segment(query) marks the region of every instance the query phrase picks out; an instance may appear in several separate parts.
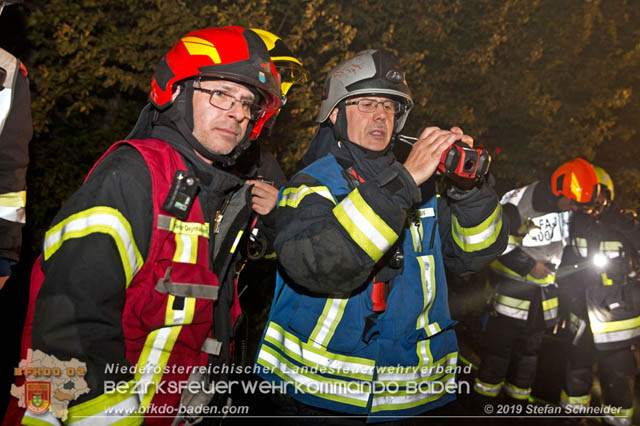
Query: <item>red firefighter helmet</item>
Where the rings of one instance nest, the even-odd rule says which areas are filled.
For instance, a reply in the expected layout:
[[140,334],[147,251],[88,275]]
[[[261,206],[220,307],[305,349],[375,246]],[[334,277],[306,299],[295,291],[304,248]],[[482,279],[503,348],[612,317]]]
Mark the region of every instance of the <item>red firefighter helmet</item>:
[[174,86],[181,81],[192,78],[218,78],[232,81],[249,86],[259,93],[262,112],[253,124],[253,128],[249,139],[257,139],[264,124],[280,108],[281,98],[281,91],[275,67],[264,44],[258,35],[249,29],[228,26],[230,27],[203,29],[186,34],[162,59],[156,69],[151,83],[150,100],[155,107],[161,110],[171,105]]
[[594,203],[598,193],[598,177],[594,168],[590,163],[581,158],[576,158],[563,164],[552,174],[551,181],[551,185],[554,195],[559,196],[564,196],[579,203]]

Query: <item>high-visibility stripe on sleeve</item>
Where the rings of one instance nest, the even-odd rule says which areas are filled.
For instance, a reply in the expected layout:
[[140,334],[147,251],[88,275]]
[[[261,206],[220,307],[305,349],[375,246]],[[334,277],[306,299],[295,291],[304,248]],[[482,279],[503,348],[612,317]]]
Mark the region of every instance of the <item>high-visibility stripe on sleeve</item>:
[[12,222],[25,223],[26,221],[25,209],[26,203],[26,191],[22,191],[18,192],[13,192],[0,194],[0,218]]
[[524,277],[511,269],[504,265],[500,260],[496,259],[490,264],[490,268],[495,272],[500,275],[505,276],[514,280],[519,281],[545,286],[554,282],[556,274],[552,273],[541,279],[534,278],[531,274],[528,274]]
[[284,189],[278,205],[280,207],[288,207],[297,208],[301,201],[307,196],[313,194],[317,194],[329,200],[334,204],[336,203],[328,188],[325,186],[320,186],[310,187],[302,184],[300,187],[292,188],[292,187]]
[[339,222],[351,237],[376,263],[395,242],[399,237],[392,228],[388,226],[366,202],[356,188],[333,209],[333,212]]
[[135,426],[143,424],[143,417],[138,413],[139,405],[140,405],[138,396],[134,391],[133,382],[129,382],[118,387],[111,392],[105,393],[96,398],[74,406],[69,409],[69,416],[65,422],[66,425],[81,426],[106,426],[110,425],[127,426]]
[[452,229],[452,235],[457,244],[466,252],[475,252],[487,248],[496,242],[502,227],[502,213],[501,206],[499,203],[490,216],[477,226],[466,228],[460,225],[456,216],[453,214]]
[[99,206],[82,211],[70,216],[50,229],[45,235],[44,252],[45,261],[49,259],[62,245],[65,241],[75,238],[81,238],[94,233],[103,233],[112,237],[119,253],[124,270],[127,286],[129,285],[133,277],[143,267],[143,260],[135,242],[129,222],[119,211],[111,207]]

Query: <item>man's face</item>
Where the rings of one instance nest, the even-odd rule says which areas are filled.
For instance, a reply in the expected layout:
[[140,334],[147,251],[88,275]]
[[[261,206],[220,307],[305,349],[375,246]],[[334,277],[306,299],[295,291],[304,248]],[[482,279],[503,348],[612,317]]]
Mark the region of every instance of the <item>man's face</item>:
[[[385,112],[382,104],[378,104],[374,112],[363,112],[359,110],[359,106],[355,104],[346,105],[347,129],[349,140],[365,148],[375,151],[380,151],[385,149],[389,143],[391,138],[394,124],[394,112]],[[365,95],[347,99],[348,103],[365,99],[381,102],[392,100],[387,97]],[[330,119],[334,124],[337,117],[337,108],[330,114]]]
[[[193,113],[194,123],[193,136],[208,150],[213,153],[223,155],[230,153],[243,138],[246,132],[249,121],[247,112],[239,101],[254,102],[254,95],[249,89],[242,85],[234,82],[223,80],[200,81],[196,82],[193,97]],[[211,94],[198,90],[198,88],[214,92],[213,96],[218,98],[228,96],[237,99],[229,110],[225,110],[210,104]]]

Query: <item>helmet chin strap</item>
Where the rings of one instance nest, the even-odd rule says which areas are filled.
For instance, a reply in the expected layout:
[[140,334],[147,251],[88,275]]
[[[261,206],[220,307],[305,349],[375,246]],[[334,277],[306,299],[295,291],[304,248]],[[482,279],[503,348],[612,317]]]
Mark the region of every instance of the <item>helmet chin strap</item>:
[[193,97],[194,91],[193,80],[188,80],[182,86],[182,90],[168,109],[162,112],[165,116],[171,120],[177,129],[188,142],[200,155],[209,160],[224,168],[230,167],[234,165],[238,157],[250,146],[251,142],[249,138],[252,132],[254,124],[253,120],[249,121],[244,137],[234,148],[229,154],[216,154],[207,149],[193,134],[194,123],[193,112]]

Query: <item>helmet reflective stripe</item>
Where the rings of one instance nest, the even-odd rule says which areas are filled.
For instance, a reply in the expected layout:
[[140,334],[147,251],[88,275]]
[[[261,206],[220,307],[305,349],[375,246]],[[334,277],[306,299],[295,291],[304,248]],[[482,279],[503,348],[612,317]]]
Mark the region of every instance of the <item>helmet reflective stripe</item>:
[[593,166],[600,184],[605,186],[609,191],[612,202],[614,198],[614,188],[613,181],[608,173],[603,169],[597,166]]
[[369,95],[388,96],[400,100],[404,105],[403,111],[396,115],[396,120],[394,128],[395,133],[399,132],[404,125],[409,112],[413,106],[413,101],[403,72],[396,57],[390,51],[368,49],[360,52],[355,56],[340,63],[330,72],[324,88],[323,98],[316,121],[320,123],[325,122],[333,110],[340,102],[348,98],[360,95]]
[[588,162],[581,158],[576,158],[563,164],[552,174],[551,181],[552,192],[557,196],[562,196],[580,203],[590,203],[596,200],[598,188],[598,178],[593,166]]
[[[272,60],[277,70],[280,74],[282,96],[286,95],[294,83],[306,81],[306,76],[304,71],[302,62],[294,56],[292,51],[285,44],[280,37],[268,31],[259,29],[252,28],[252,31],[259,35],[262,40],[265,44],[268,50]],[[294,80],[286,79],[281,69],[288,68],[299,75],[299,80]]]

